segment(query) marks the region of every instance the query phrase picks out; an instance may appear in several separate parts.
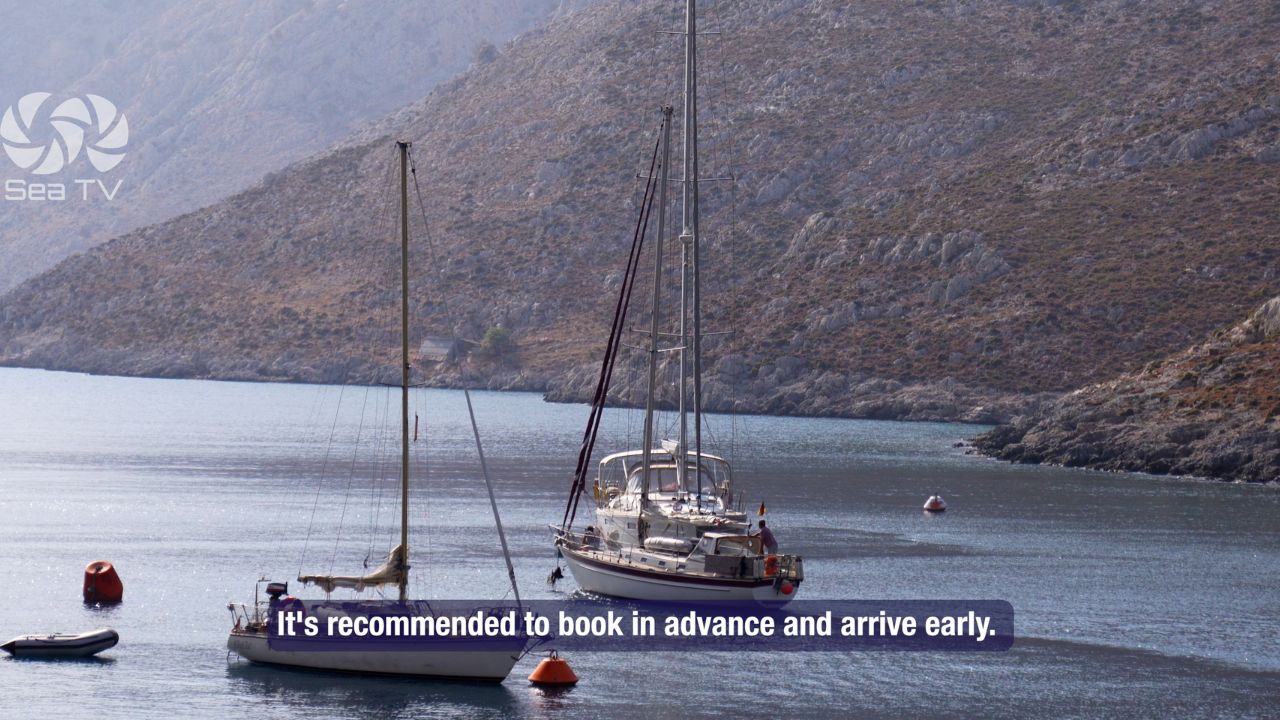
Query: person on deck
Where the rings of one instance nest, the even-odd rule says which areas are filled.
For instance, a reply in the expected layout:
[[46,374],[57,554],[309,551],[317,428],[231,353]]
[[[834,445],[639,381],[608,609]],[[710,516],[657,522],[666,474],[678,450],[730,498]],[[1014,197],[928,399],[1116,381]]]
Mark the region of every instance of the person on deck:
[[767,554],[776,554],[778,550],[778,544],[772,532],[767,526],[766,521],[762,519],[759,522],[759,530],[758,535],[762,542],[764,548]]

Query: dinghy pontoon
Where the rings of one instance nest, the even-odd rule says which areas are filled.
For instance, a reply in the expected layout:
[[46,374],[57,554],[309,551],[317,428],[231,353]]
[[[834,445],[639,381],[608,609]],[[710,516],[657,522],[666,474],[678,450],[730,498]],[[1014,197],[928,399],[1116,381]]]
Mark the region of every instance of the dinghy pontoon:
[[44,657],[49,658],[64,657],[71,658],[91,656],[115,646],[119,640],[118,632],[110,628],[101,628],[78,634],[37,634],[20,636],[0,646],[1,649],[17,657]]

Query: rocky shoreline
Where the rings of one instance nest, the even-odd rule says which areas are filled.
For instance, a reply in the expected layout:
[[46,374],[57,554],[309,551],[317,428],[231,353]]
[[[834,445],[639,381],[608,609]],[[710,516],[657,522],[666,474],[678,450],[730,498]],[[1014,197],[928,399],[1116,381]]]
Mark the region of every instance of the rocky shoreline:
[[[994,424],[998,426],[973,440],[974,451],[1006,461],[1252,482],[1280,482],[1280,336],[1280,296],[1262,305],[1241,324],[1216,332],[1209,340],[1135,372],[1068,393],[1020,394],[970,386],[955,380],[908,382],[813,368],[800,358],[786,357],[770,362],[730,354],[719,357],[708,370],[704,382],[704,408],[711,412]],[[161,350],[48,352],[77,346],[63,339],[17,361],[10,357],[4,365],[113,375],[233,381],[380,384],[394,381],[384,365],[357,358],[337,359],[321,365],[282,355],[270,364],[199,355],[174,355]],[[419,363],[420,382],[433,387],[538,392],[549,402],[589,402],[596,386],[597,363],[572,363],[555,370],[533,369],[513,358],[505,363],[466,358],[449,364]],[[614,405],[639,406],[642,396],[639,356],[618,366],[610,398]],[[661,375],[670,381],[673,369],[663,366]]]
[[[870,376],[862,373],[846,374],[832,371],[787,369],[785,363],[765,364],[753,372],[725,372],[738,365],[735,356],[726,356],[704,380],[703,408],[712,412],[731,412],[767,415],[856,418],[910,421],[928,421],[996,424],[1038,410],[1056,397],[1053,393],[1021,394],[968,386],[949,377],[938,381],[903,382]],[[552,402],[589,402],[596,384],[596,368],[583,366],[550,379],[543,397]],[[638,405],[643,402],[643,386],[626,378],[616,383],[611,396],[620,405]],[[630,378],[641,378],[641,373],[630,373]]]
[[976,438],[973,445],[982,453],[1007,461],[1203,477],[1257,483],[1280,481],[1280,296],[1265,303],[1244,322],[1214,334],[1208,341],[1133,373],[1066,394],[1040,411],[1020,417]]
[[[948,377],[940,381],[906,383],[895,380],[825,371],[780,372],[768,365],[750,376],[732,377],[712,371],[704,384],[704,407],[708,412],[770,415],[968,423],[990,425],[1009,421],[1047,406],[1057,395],[1050,393],[1028,395],[967,386]],[[169,357],[159,353],[88,353],[78,356],[41,356],[0,362],[0,366],[135,377],[253,382],[379,385],[398,381],[387,368],[354,359],[334,362],[322,367],[282,358],[268,365],[196,356]],[[421,384],[446,389],[479,389],[542,393],[547,402],[589,403],[594,392],[599,366],[575,365],[556,372],[466,362],[419,371]],[[627,381],[639,376],[635,373],[616,379],[609,403],[634,407],[642,404],[641,386]]]

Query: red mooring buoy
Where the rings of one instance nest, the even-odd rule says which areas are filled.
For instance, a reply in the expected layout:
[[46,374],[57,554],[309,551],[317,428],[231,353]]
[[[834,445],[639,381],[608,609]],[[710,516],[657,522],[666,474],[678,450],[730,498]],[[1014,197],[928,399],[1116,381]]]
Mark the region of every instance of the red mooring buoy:
[[556,685],[561,686],[577,684],[578,678],[567,662],[563,659],[553,650],[548,657],[541,660],[536,668],[528,677],[529,682],[541,685]]
[[111,604],[121,602],[123,595],[123,584],[112,564],[108,561],[101,560],[90,563],[85,569],[84,575],[83,592],[84,602],[89,603]]

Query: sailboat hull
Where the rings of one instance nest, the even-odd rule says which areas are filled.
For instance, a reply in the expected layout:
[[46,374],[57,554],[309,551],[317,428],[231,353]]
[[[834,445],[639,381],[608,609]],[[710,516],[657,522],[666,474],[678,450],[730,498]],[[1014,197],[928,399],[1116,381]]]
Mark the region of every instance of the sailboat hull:
[[748,580],[709,578],[680,573],[656,571],[604,559],[602,554],[579,552],[561,545],[561,552],[576,582],[582,590],[600,595],[639,600],[678,602],[755,601],[775,606],[787,603],[795,597],[795,584],[791,594],[784,594],[772,579],[754,579]]
[[266,634],[234,631],[228,636],[228,650],[252,662],[336,672],[496,682],[504,681],[520,657],[523,649],[522,643],[507,650],[458,651],[284,651],[270,648]]

